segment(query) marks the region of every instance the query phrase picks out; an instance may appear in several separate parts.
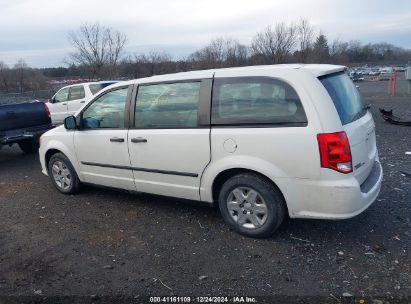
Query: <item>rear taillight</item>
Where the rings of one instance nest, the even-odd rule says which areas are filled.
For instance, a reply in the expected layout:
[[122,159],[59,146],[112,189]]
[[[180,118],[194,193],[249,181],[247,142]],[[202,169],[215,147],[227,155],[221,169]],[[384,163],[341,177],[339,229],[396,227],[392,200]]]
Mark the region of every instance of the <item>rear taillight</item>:
[[48,107],[46,103],[44,103],[45,110],[48,117],[49,118],[51,118],[51,114]]
[[325,168],[329,168],[343,173],[348,173],[352,172],[352,159],[350,147],[349,142],[347,136],[345,132],[339,132],[335,133],[318,134],[317,136],[319,147],[321,163],[321,167]]

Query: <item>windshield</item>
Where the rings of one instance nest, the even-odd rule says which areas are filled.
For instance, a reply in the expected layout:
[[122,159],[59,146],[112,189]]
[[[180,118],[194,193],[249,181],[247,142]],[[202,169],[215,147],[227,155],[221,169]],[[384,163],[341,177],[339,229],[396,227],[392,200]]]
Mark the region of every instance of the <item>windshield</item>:
[[343,125],[347,124],[360,118],[366,113],[366,109],[363,104],[361,96],[357,88],[352,81],[344,72],[337,73],[324,76],[319,78],[321,82],[324,86],[332,99],[340,118]]

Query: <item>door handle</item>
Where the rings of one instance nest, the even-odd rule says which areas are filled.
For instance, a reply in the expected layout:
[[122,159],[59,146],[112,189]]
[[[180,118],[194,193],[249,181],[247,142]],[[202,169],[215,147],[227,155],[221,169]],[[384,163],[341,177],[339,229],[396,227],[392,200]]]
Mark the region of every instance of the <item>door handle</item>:
[[81,101],[79,102],[81,103],[85,103],[85,100]]
[[139,137],[137,138],[132,138],[131,141],[133,143],[146,143],[147,141],[147,139]]
[[62,105],[67,105],[67,103],[62,103]]
[[114,138],[110,138],[110,142],[124,142],[124,138],[112,137]]

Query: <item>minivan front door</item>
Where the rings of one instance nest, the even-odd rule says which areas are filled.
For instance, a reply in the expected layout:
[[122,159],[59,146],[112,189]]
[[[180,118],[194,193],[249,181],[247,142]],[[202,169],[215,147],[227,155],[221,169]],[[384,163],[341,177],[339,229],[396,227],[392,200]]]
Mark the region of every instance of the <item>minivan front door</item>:
[[143,192],[184,198],[196,200],[200,199],[199,190],[202,173],[210,160],[210,138],[209,115],[211,92],[211,79],[180,82],[148,84],[139,84],[138,89],[136,103],[131,115],[134,122],[134,129],[130,129],[128,137],[129,153],[137,190]]
[[80,168],[80,171],[86,182],[105,186],[130,190],[136,190],[133,175],[130,164],[127,142],[128,129],[125,117],[128,117],[127,102],[132,90],[132,86],[112,89],[100,96],[85,109],[79,118],[81,118],[81,129],[75,131],[74,138],[74,144],[76,153]]
[[67,88],[63,88],[56,93],[53,97],[51,102],[47,104],[51,115],[52,122],[55,124],[61,124],[67,115],[68,106],[67,104],[69,92],[69,87],[65,87]]

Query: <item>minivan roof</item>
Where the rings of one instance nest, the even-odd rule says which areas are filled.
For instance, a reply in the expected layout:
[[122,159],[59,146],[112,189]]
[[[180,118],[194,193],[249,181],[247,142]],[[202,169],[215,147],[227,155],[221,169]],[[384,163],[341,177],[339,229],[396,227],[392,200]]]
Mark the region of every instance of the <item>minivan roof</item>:
[[120,82],[116,84],[110,86],[110,88],[127,85],[129,84],[133,84],[138,80],[144,82],[158,82],[170,80],[198,79],[203,78],[211,78],[216,71],[231,71],[246,72],[266,70],[278,70],[276,69],[293,70],[300,69],[312,73],[314,77],[317,77],[333,73],[344,71],[347,67],[339,65],[323,64],[279,64],[277,65],[265,65],[251,66],[239,67],[216,69],[201,70],[159,75],[143,78]]

